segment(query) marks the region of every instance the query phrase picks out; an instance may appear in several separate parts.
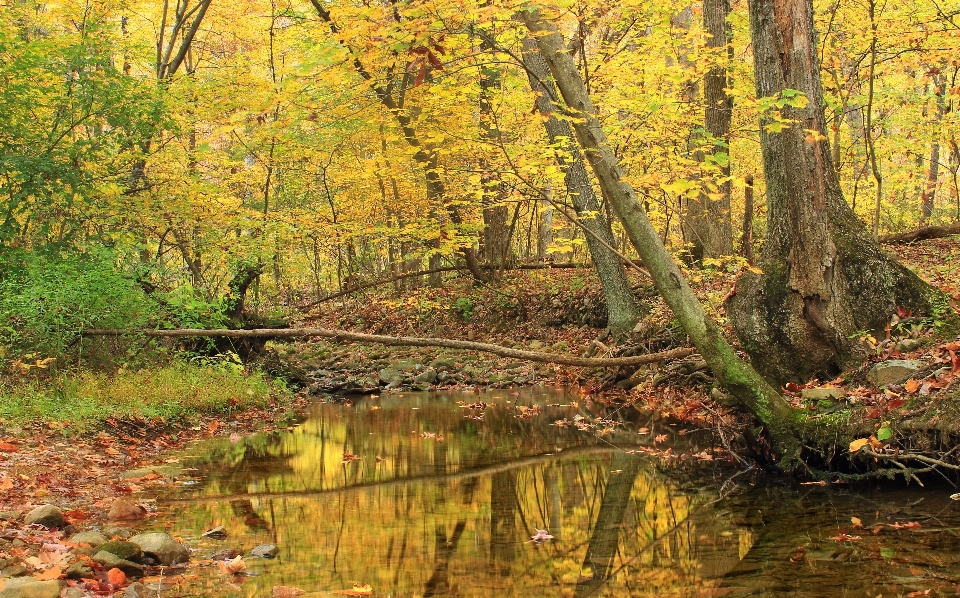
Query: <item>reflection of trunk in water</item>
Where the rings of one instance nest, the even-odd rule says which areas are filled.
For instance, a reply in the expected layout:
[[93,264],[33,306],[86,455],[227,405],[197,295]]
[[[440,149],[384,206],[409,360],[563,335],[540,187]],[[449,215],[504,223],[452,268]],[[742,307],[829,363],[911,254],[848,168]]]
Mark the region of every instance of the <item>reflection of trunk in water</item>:
[[253,530],[260,531],[266,531],[270,529],[269,524],[255,511],[251,500],[247,499],[238,499],[230,501],[231,508],[236,516],[243,517],[245,524]]
[[466,524],[465,520],[459,520],[449,540],[447,539],[445,529],[441,526],[437,526],[435,555],[436,565],[433,573],[425,585],[424,598],[449,593],[450,589],[448,577],[448,570],[449,562],[456,550],[459,541]]
[[510,566],[515,557],[516,541],[516,514],[518,506],[516,493],[517,479],[517,470],[495,473],[492,477],[491,490],[491,538],[490,553],[492,568],[496,575],[507,576],[510,572]]
[[561,489],[558,480],[560,465],[550,465],[543,469],[543,479],[545,491],[545,503],[547,514],[548,530],[558,542],[562,540],[562,508]]
[[596,522],[582,567],[583,572],[589,568],[592,572],[592,576],[577,584],[576,594],[578,598],[589,596],[601,588],[609,576],[618,547],[621,530],[634,484],[641,467],[642,459],[619,452],[613,455],[610,466],[613,471],[619,471],[608,476],[605,490]]

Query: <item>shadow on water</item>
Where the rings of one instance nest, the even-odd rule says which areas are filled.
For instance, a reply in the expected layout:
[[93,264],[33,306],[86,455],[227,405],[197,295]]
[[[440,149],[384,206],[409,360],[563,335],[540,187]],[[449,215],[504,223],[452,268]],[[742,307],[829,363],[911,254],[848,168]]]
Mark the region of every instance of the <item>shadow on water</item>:
[[[561,389],[526,389],[520,392],[409,394],[359,401],[352,405],[315,403],[305,421],[291,429],[242,439],[218,439],[198,446],[187,462],[198,470],[197,484],[161,498],[156,527],[166,527],[206,554],[226,547],[246,550],[265,542],[280,546],[279,559],[250,559],[248,578],[219,577],[208,568],[181,578],[171,592],[199,596],[270,596],[275,585],[295,586],[320,595],[369,583],[377,596],[899,596],[931,589],[931,595],[954,595],[953,579],[960,578],[960,504],[946,498],[951,491],[909,492],[898,489],[852,492],[834,488],[808,487],[743,474],[709,461],[711,437],[680,432],[683,428],[653,421],[626,421],[631,409],[605,410]],[[221,524],[228,530],[226,540],[202,539],[199,534]],[[541,543],[531,541],[539,529],[553,538]],[[661,457],[650,455],[655,444]]]

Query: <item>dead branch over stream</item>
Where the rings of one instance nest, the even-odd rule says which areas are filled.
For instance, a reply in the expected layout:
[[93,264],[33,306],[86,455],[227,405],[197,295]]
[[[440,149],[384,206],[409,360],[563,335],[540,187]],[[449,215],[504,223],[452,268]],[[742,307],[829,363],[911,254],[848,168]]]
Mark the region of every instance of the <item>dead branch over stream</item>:
[[[290,329],[216,330],[192,329],[160,330],[143,330],[138,333],[148,337],[216,337],[239,338],[292,338],[319,337],[345,341],[380,344],[394,346],[437,347],[484,352],[527,361],[582,367],[606,367],[635,366],[667,360],[679,359],[695,353],[696,349],[687,347],[629,357],[589,358],[543,352],[515,349],[487,343],[440,338],[422,337],[399,337],[321,328],[294,328]],[[82,332],[82,336],[123,336],[131,332],[114,329],[87,329]]]

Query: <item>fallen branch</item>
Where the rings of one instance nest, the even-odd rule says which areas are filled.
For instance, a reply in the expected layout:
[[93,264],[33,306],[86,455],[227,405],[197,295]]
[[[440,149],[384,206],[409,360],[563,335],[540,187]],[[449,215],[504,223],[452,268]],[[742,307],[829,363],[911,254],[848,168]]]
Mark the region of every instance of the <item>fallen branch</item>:
[[[399,281],[408,278],[440,273],[466,271],[466,266],[451,266],[405,273],[367,283],[356,285],[301,306],[301,309],[307,309],[328,301],[332,300],[363,290]],[[553,269],[574,269],[590,267],[589,265],[572,263],[544,263],[540,264],[525,264],[504,268],[485,264],[480,266],[481,269],[518,270]]]
[[905,244],[915,241],[941,238],[956,234],[960,234],[960,223],[956,223],[948,226],[930,226],[903,233],[885,235],[879,238],[881,243],[892,244]]
[[[283,338],[320,337],[348,341],[396,346],[438,347],[477,351],[528,361],[582,367],[608,367],[631,366],[682,358],[697,352],[692,348],[683,348],[629,357],[605,358],[585,358],[573,356],[515,349],[487,343],[440,338],[398,337],[320,328],[295,328],[289,329],[217,330],[191,329],[163,330],[144,330],[139,333],[149,337],[174,337]],[[82,336],[123,336],[130,332],[116,329],[87,329],[82,332]]]

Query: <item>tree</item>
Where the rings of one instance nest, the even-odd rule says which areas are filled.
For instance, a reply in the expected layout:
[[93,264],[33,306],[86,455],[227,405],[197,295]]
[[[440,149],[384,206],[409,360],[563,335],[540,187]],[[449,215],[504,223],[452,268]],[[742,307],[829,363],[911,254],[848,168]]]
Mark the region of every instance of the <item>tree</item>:
[[932,288],[883,252],[843,198],[827,139],[811,0],[755,0],[749,5],[758,98],[790,96],[797,89],[806,99],[788,103],[782,115],[788,122],[764,120],[761,135],[768,210],[767,237],[761,259],[762,275],[747,273],[741,279],[727,309],[737,333],[757,368],[770,380],[782,382],[820,377],[832,378],[844,369],[858,366],[866,356],[857,332],[881,330],[897,307],[930,314],[936,298]]
[[631,185],[627,181],[597,116],[597,112],[575,63],[567,50],[561,35],[553,23],[543,18],[539,10],[531,7],[521,11],[521,17],[547,63],[559,89],[566,109],[576,118],[571,118],[576,136],[604,194],[620,218],[631,242],[648,268],[655,286],[721,384],[730,391],[737,402],[756,417],[767,427],[777,452],[789,461],[799,455],[799,444],[795,435],[796,413],[785,399],[781,396],[747,364],[738,358],[713,320],[708,316],[688,285],[682,273],[651,224]]
[[568,120],[561,120],[554,114],[555,106],[560,100],[555,84],[550,79],[549,67],[537,48],[536,42],[528,36],[523,40],[522,61],[528,75],[532,91],[537,94],[536,107],[542,118],[551,145],[560,146],[558,158],[563,169],[567,192],[581,225],[585,230],[586,242],[602,285],[608,312],[608,326],[615,337],[620,338],[634,328],[641,315],[641,311],[633,294],[621,258],[613,249],[616,243],[610,223],[601,210],[580,149],[576,143]]

